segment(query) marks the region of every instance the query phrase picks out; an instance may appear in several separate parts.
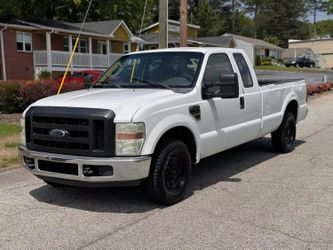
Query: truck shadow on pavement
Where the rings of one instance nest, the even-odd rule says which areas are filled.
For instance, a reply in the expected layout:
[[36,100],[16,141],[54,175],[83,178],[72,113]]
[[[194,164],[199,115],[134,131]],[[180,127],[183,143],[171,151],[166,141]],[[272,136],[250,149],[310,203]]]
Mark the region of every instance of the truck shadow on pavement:
[[[31,195],[40,202],[58,206],[76,209],[104,213],[142,213],[150,211],[154,209],[163,207],[149,201],[146,197],[142,189],[137,187],[115,188],[88,188],[66,187],[60,187],[56,188],[46,184],[29,192]],[[222,181],[233,182],[241,182],[241,178],[233,178],[234,175],[251,168],[263,162],[273,158],[279,155],[273,151],[270,138],[267,137],[258,139],[237,147],[207,158],[203,160],[193,168],[192,175],[192,179],[188,194],[185,199],[190,198],[196,190],[201,190]],[[304,143],[305,141],[296,140],[296,147]]]

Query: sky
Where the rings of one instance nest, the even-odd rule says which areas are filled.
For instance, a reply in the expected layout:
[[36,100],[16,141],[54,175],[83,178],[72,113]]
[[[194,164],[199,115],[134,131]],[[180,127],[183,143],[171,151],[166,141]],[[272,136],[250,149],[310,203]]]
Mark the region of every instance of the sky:
[[[325,12],[318,12],[317,15],[317,21],[325,20],[329,19],[333,20],[333,15],[331,14],[332,15],[327,15],[327,13]],[[313,22],[313,14],[311,14],[310,16],[309,14],[309,19],[312,24]]]

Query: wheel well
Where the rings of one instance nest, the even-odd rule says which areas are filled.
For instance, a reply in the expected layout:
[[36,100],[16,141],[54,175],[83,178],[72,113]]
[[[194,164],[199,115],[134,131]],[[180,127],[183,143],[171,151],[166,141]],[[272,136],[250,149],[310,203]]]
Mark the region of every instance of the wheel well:
[[294,115],[295,119],[296,120],[297,120],[298,110],[298,104],[296,100],[292,100],[287,106],[285,113],[286,114],[287,112],[291,112]]
[[191,158],[193,165],[196,161],[196,149],[197,151],[195,138],[191,130],[186,127],[182,126],[178,126],[171,129],[165,132],[163,135],[159,140],[155,148],[155,150],[160,145],[166,142],[166,141],[175,140],[179,140],[185,143],[189,150],[191,157]]

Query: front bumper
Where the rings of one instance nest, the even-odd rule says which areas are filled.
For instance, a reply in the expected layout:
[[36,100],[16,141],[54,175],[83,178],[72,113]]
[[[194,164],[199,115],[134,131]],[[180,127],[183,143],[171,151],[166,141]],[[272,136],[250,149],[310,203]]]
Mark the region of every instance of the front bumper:
[[[21,146],[19,149],[19,156],[22,166],[23,166],[36,176],[47,181],[55,182],[55,183],[72,185],[77,186],[115,186],[134,185],[140,183],[140,181],[148,177],[149,173],[151,158],[150,156],[126,157],[114,157],[110,158],[90,157],[55,154],[32,151]],[[39,160],[57,163],[73,164],[77,165],[77,174],[67,174],[42,170],[38,168]],[[104,166],[112,166],[113,170],[113,174],[108,176],[85,176],[83,173],[83,165]],[[34,163],[34,168],[29,168],[23,158],[24,156],[33,159]]]

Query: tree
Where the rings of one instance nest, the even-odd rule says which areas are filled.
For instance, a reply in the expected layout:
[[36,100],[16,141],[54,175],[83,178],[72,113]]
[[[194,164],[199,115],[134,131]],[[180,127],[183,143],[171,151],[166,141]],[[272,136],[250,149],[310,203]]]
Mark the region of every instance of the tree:
[[199,0],[197,7],[195,7],[194,12],[194,23],[199,25],[202,27],[199,31],[199,36],[214,36],[219,35],[220,25],[221,27],[221,22],[219,17],[217,13],[212,7],[207,0]]
[[329,14],[333,14],[333,0],[329,0],[327,8],[327,13]]
[[253,37],[257,38],[257,30],[259,30],[260,26],[260,21],[258,17],[261,9],[264,5],[264,1],[266,0],[243,0],[243,3],[245,7],[245,11],[248,13],[251,13],[253,17]]
[[265,0],[258,12],[258,20],[260,20],[260,28],[257,32],[259,38],[262,38],[270,36],[279,36],[279,45],[283,47],[287,47],[289,38],[304,39],[308,38],[310,33],[309,26],[306,21],[307,15],[306,0],[279,0],[281,1]]
[[321,37],[325,35],[329,35],[333,36],[333,20],[323,20],[318,22],[315,24],[310,25],[313,26],[310,28],[314,29],[313,25],[314,26],[316,26],[317,35],[319,35]]

